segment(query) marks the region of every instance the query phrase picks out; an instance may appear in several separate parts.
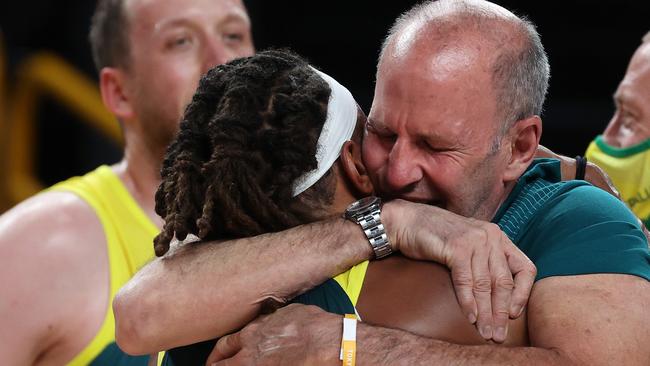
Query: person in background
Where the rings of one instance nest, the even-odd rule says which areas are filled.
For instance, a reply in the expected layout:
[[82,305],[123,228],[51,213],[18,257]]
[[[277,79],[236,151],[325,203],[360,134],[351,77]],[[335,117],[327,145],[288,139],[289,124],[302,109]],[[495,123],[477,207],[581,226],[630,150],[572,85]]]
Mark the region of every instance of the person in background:
[[165,149],[177,132],[180,118],[185,107],[190,101],[201,75],[213,66],[254,53],[250,21],[243,3],[239,0],[99,0],[92,20],[90,39],[104,103],[120,122],[123,130],[125,143],[123,160],[114,166],[102,166],[84,176],[67,180],[21,203],[0,217],[0,276],[5,284],[0,288],[0,351],[3,365],[146,365],[148,358],[127,356],[115,343],[113,314],[110,305],[119,288],[154,255],[150,243],[162,226],[162,220],[154,213],[154,193],[160,181],[159,173]]
[[625,75],[614,95],[615,113],[602,135],[597,136],[587,149],[586,156],[589,161],[595,163],[607,173],[620,193],[621,197],[632,210],[642,221],[646,227],[650,227],[650,32],[648,32],[635,52],[631,59]]

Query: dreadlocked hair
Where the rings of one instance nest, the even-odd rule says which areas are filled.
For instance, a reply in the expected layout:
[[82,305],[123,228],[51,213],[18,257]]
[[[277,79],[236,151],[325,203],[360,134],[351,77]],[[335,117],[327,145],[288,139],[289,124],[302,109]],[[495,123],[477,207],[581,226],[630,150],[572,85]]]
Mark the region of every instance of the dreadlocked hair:
[[324,215],[324,209],[332,203],[335,189],[334,174],[331,170],[312,187],[297,197],[292,197],[292,187],[295,180],[304,173],[317,168],[316,147],[321,130],[326,119],[330,88],[302,58],[286,50],[269,50],[213,68],[201,80],[192,101],[186,109],[176,140],[169,146],[161,172],[162,180],[155,196],[156,212],[166,220],[162,231],[154,240],[155,255],[161,256],[167,252],[172,239],[184,240],[189,233],[205,240],[243,237],[278,231],[318,219]]

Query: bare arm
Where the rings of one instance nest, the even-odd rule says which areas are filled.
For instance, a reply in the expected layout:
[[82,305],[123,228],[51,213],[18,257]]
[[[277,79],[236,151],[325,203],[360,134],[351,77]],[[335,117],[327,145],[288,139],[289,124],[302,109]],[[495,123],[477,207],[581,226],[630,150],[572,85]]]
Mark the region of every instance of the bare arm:
[[155,260],[138,273],[117,295],[113,305],[116,318],[116,334],[118,345],[128,353],[141,354],[201,341],[231,332],[257,317],[264,301],[273,300],[283,303],[371,256],[371,249],[362,233],[355,224],[341,218],[302,226],[283,232],[226,242],[181,246],[164,258]]
[[[596,165],[592,163],[588,162],[585,171],[585,180],[597,187],[604,190],[620,199],[620,195],[610,179],[605,172]],[[552,158],[560,160],[562,180],[571,180],[576,178],[576,160],[569,157],[557,154],[540,144],[535,157],[542,158]]]
[[[109,302],[106,253],[96,249],[106,247],[101,226],[91,209],[72,194],[50,192],[31,198],[0,217],[0,276],[2,284],[0,289],[0,353],[4,365],[63,364],[71,360],[92,339],[102,322]],[[100,295],[91,291],[97,288],[97,283],[105,283],[106,289],[100,289]]]
[[[650,281],[627,275],[601,274],[547,278],[537,283],[531,296],[528,313],[531,347],[469,346],[457,345],[421,337],[399,330],[376,327],[359,323],[357,337],[357,365],[412,365],[416,364],[491,365],[646,365],[650,364],[650,319],[645,311],[650,304]],[[339,365],[339,349],[341,342],[341,316],[326,313],[313,306],[292,305],[255,321],[238,333],[220,339],[207,364],[228,365],[252,364],[251,360],[269,365],[300,364]]]
[[[271,299],[284,302],[358,263],[371,257],[371,248],[357,224],[339,218],[294,228],[284,232],[226,242],[183,246],[164,258],[155,260],[138,273],[119,293],[113,304],[116,320],[116,339],[122,349],[133,354],[146,354],[221,336],[241,327],[256,317],[265,301]],[[385,204],[382,216],[394,248],[410,258],[436,261],[450,267],[462,310],[481,325],[507,322],[509,315],[516,317],[526,302],[535,276],[535,267],[505,236],[495,225],[465,218],[434,207],[402,201],[395,201]]]

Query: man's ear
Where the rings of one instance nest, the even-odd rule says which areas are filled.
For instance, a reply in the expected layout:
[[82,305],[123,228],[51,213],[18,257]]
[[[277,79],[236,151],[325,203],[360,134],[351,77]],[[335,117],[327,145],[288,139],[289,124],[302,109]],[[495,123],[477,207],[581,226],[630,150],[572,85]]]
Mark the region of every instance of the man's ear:
[[519,178],[526,170],[535,156],[542,132],[542,124],[539,116],[533,116],[526,119],[517,121],[511,129],[510,148],[510,159],[504,173],[504,181],[513,181]]
[[353,141],[346,141],[342,148],[339,160],[345,180],[350,185],[349,187],[350,191],[357,193],[359,197],[367,196],[374,193],[374,188],[367,172],[366,168],[361,159],[361,149],[359,144]]
[[123,71],[119,69],[111,67],[105,67],[100,72],[99,83],[103,102],[107,109],[119,119],[122,120],[128,120],[133,118],[135,113],[133,109],[131,96],[126,87],[126,79],[127,77]]

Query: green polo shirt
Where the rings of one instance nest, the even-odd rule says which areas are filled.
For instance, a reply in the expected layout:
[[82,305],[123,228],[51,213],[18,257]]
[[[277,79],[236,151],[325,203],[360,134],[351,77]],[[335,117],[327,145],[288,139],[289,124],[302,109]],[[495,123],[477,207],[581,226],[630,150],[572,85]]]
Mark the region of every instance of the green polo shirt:
[[553,159],[536,159],[516,185],[493,219],[516,245],[530,258],[537,267],[538,272],[536,280],[552,276],[604,273],[630,274],[650,280],[650,254],[647,241],[635,216],[622,202],[606,192],[583,181],[560,181],[560,162]]

